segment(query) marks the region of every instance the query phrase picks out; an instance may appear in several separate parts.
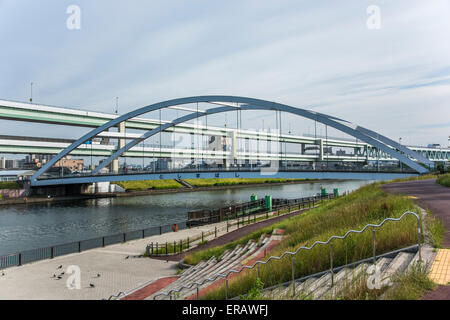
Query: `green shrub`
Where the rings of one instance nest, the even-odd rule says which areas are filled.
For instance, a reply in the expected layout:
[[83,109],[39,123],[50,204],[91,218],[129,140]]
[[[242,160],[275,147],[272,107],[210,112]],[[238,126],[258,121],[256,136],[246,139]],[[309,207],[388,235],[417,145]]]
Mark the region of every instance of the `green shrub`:
[[138,191],[152,189],[156,190],[165,189],[176,189],[182,187],[179,183],[174,180],[143,180],[139,181],[129,181],[117,182],[118,185],[125,189],[129,191]]
[[443,174],[445,175],[440,175],[437,180],[437,184],[438,183],[444,186],[449,187],[450,187],[450,174]]
[[21,188],[19,184],[15,181],[3,181],[5,182],[0,182],[0,189],[19,189]]

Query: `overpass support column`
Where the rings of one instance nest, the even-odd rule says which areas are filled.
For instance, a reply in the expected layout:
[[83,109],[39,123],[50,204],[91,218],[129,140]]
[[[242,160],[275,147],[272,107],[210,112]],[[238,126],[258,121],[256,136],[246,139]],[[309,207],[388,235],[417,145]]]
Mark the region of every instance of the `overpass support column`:
[[324,157],[324,148],[323,139],[318,139],[316,143],[319,145],[319,161],[323,161]]
[[[118,173],[119,171],[119,159],[114,159],[112,163],[112,169],[113,173]],[[121,122],[119,125],[119,133],[121,133],[125,134],[126,131],[125,122]],[[126,140],[124,139],[119,139],[118,148],[119,149],[123,148],[125,145]]]
[[232,132],[231,139],[232,146],[231,147],[231,153],[233,161],[233,163],[237,164],[237,133],[234,129]]

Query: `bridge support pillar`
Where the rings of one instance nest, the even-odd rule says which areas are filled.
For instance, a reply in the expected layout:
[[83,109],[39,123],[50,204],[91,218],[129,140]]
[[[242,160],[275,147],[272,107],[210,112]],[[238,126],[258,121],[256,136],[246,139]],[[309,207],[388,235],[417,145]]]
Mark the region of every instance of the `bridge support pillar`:
[[317,143],[319,146],[319,161],[323,161],[324,159],[324,148],[323,139],[319,139],[318,138]]
[[[119,171],[119,159],[115,159],[112,161],[112,165],[111,168],[113,173],[118,173]],[[121,133],[125,134],[126,132],[125,122],[121,122],[118,127],[119,129],[119,133]],[[119,139],[118,148],[119,149],[120,149],[125,146],[126,139]]]

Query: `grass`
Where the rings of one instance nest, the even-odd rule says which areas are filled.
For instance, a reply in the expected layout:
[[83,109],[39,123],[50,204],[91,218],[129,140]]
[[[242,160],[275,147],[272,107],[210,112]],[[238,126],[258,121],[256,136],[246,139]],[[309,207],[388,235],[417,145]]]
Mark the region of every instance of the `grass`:
[[222,179],[185,179],[185,181],[192,185],[196,187],[221,186],[237,185],[248,184],[274,183],[283,183],[288,182],[299,181],[303,179],[283,179],[255,178],[251,179],[237,178],[224,178]]
[[0,182],[0,189],[21,189],[20,185],[15,181],[3,181],[5,182]]
[[[197,252],[186,257],[186,262],[192,264],[197,263],[214,255],[218,257],[224,250],[233,248],[238,244],[243,244],[264,234],[271,233],[274,228],[280,228],[285,230],[285,238],[270,255],[278,256],[287,251],[292,251],[301,246],[309,246],[316,241],[324,241],[333,235],[342,235],[350,229],[360,229],[369,223],[378,223],[387,217],[399,217],[404,211],[411,211],[420,212],[410,199],[399,195],[387,194],[379,186],[379,182],[363,187],[348,195],[329,202],[302,215],[290,218],[255,232],[224,246]],[[400,222],[388,223],[376,231],[377,247],[377,254],[393,250],[413,244],[417,242],[416,221],[413,217],[407,217]],[[352,234],[344,240],[335,240],[333,244],[334,266],[342,265],[370,257],[372,253],[372,234],[371,229],[361,234]],[[318,245],[313,250],[300,252],[295,258],[295,278],[329,269],[329,246]],[[279,261],[273,261],[261,268],[261,280],[265,287],[271,286],[291,280],[291,260],[289,256]],[[241,296],[253,288],[257,277],[256,270],[251,270],[231,279],[229,283],[229,296]],[[225,295],[225,287],[220,287],[208,293],[204,299],[223,299]]]
[[432,280],[429,279],[427,271],[425,266],[418,264],[414,264],[410,270],[407,273],[398,275],[393,279],[394,284],[392,289],[387,291],[385,296],[382,298],[385,300],[417,300],[421,298],[427,291],[434,289],[435,285]]
[[[223,186],[240,185],[250,184],[273,183],[282,183],[302,180],[304,179],[276,179],[256,178],[252,179],[236,178],[225,178],[223,179],[185,179],[185,181],[195,187]],[[143,180],[141,181],[128,181],[118,182],[117,184],[128,191],[135,191],[168,189],[178,189],[183,186],[174,180]]]
[[350,285],[346,286],[341,294],[335,299],[342,300],[415,300],[420,299],[427,291],[432,290],[436,285],[429,279],[426,266],[415,262],[407,272],[394,275],[391,281],[393,286],[384,286],[379,289],[369,289],[367,283],[368,275],[365,274],[357,279]]
[[389,183],[402,182],[412,181],[421,180],[436,179],[437,177],[437,175],[433,173],[429,173],[431,174],[425,174],[411,177],[405,178],[399,178],[389,181],[385,181],[379,183],[385,184]]
[[443,223],[439,220],[433,216],[429,210],[427,210],[427,214],[424,219],[430,237],[429,241],[431,245],[435,248],[441,248],[441,244],[444,236],[445,231]]
[[446,173],[448,174],[441,175],[438,177],[437,182],[438,183],[446,187],[450,187],[450,173]]
[[142,180],[140,181],[128,181],[118,182],[117,184],[128,191],[139,191],[153,189],[153,190],[168,189],[176,189],[181,188],[180,184],[174,180]]

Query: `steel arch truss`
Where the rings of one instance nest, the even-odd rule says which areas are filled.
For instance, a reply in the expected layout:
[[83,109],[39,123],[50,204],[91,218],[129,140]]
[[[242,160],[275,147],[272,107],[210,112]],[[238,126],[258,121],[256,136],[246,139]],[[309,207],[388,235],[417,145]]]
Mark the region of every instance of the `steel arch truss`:
[[308,110],[294,107],[274,102],[246,97],[228,96],[195,96],[161,102],[146,106],[135,110],[116,118],[84,135],[62,151],[34,174],[31,178],[31,185],[34,182],[57,162],[82,144],[96,136],[102,132],[123,122],[146,113],[167,108],[186,104],[197,103],[207,103],[221,105],[220,107],[211,108],[205,111],[195,112],[176,119],[168,123],[165,123],[156,128],[145,133],[140,137],[129,142],[122,148],[116,151],[91,172],[95,174],[132,147],[158,133],[181,123],[204,116],[226,112],[241,110],[274,110],[289,113],[313,120],[336,129],[367,143],[379,150],[387,154],[403,163],[419,173],[425,173],[429,170],[419,163],[432,167],[434,163],[423,156],[392,140],[368,129],[353,124],[345,120]]

